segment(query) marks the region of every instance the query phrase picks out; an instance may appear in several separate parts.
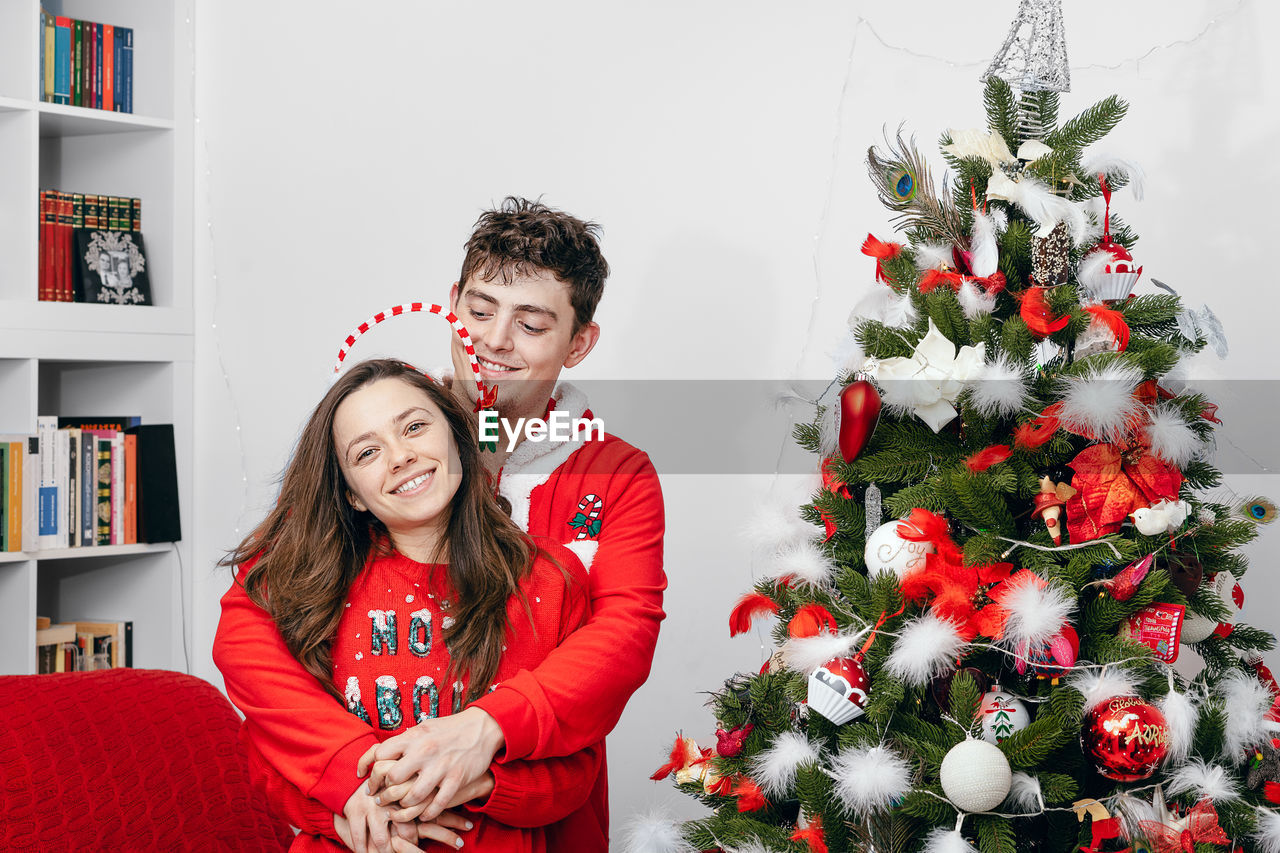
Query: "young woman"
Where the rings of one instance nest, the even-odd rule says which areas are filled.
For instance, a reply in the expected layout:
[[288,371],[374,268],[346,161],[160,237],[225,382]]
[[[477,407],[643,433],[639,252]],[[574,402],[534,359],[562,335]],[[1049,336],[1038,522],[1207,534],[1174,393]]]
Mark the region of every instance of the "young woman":
[[[275,807],[301,830],[293,850],[350,849],[413,850],[419,837],[479,850],[546,851],[556,823],[581,811],[599,773],[602,753],[599,744],[562,759],[500,764],[453,800],[466,811],[423,823],[374,799],[357,773],[358,758],[372,746],[426,719],[453,713],[504,679],[536,665],[587,617],[587,579],[573,553],[555,544],[534,544],[498,507],[478,456],[473,418],[450,393],[398,361],[376,360],[357,364],[340,377],[312,413],[284,474],[277,506],[225,561],[239,568],[224,603],[213,652],[230,696],[246,716],[244,734],[257,781]],[[267,639],[256,628],[265,609],[279,631]],[[335,700],[319,713],[312,699],[317,685]]]

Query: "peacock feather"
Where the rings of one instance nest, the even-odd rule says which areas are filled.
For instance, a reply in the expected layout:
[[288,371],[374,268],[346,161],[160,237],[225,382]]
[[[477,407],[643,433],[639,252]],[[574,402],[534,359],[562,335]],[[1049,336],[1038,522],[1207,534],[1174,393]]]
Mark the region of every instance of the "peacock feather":
[[911,229],[919,229],[927,233],[931,239],[945,240],[963,250],[968,248],[968,240],[963,229],[960,215],[949,196],[936,194],[926,163],[915,146],[914,139],[906,142],[900,134],[895,139],[887,141],[887,152],[882,152],[874,146],[868,149],[867,160],[868,172],[881,200],[889,209],[898,212],[893,221]]

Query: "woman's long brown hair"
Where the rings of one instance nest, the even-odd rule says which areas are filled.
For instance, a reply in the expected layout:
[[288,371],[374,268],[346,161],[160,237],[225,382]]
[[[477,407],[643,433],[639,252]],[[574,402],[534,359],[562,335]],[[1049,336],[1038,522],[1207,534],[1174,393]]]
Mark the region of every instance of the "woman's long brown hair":
[[444,414],[461,461],[462,480],[450,506],[445,531],[433,560],[447,553],[447,575],[456,597],[452,626],[444,631],[451,658],[451,679],[466,675],[468,703],[487,691],[497,669],[508,626],[507,604],[512,594],[524,598],[517,584],[530,570],[534,548],[531,541],[498,506],[480,457],[473,418],[449,392],[399,361],[380,359],[361,362],[344,373],[319,403],[301,432],[295,452],[283,475],[278,503],[268,515],[221,563],[238,566],[257,558],[242,580],[249,597],[272,615],[291,653],[334,695],[341,698],[333,682],[331,645],[351,587],[374,550],[390,542],[384,526],[368,512],[358,512],[350,505],[333,435],[334,416],[340,404],[355,391],[382,379],[397,379],[425,392]]

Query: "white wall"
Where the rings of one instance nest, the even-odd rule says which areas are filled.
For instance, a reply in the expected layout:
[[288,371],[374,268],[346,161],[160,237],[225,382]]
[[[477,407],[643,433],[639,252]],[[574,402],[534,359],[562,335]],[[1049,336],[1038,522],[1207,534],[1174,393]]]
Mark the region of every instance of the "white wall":
[[[887,237],[890,229],[863,173],[864,150],[902,120],[931,153],[939,130],[982,123],[980,74],[1004,37],[1015,3],[871,2],[489,2],[273,4],[220,0],[196,7],[198,435],[194,633],[197,674],[219,681],[208,655],[225,578],[210,567],[260,517],[304,414],[320,395],[341,339],[359,320],[397,301],[443,300],[478,210],[510,193],[534,196],[605,224],[604,248],[614,270],[599,314],[605,337],[577,378],[826,378],[850,308],[871,280],[872,263],[857,251],[868,230]],[[1274,322],[1280,304],[1267,251],[1277,188],[1276,61],[1268,48],[1279,28],[1274,8],[1257,2],[1114,3],[1074,0],[1066,11],[1074,84],[1063,111],[1070,114],[1115,91],[1134,104],[1107,147],[1142,161],[1150,179],[1145,203],[1118,196],[1123,215],[1144,235],[1136,253],[1148,272],[1198,299],[1210,299],[1231,335],[1232,357],[1215,368],[1224,376],[1275,379]],[[771,462],[787,438],[781,429],[752,476],[666,476],[668,614],[650,682],[637,694],[609,745],[615,823],[661,800],[692,816],[694,806],[648,780],[677,730],[704,740],[715,729],[700,696],[739,669],[756,669],[766,654],[767,634],[728,640],[726,613],[753,577],[740,523],[773,482]],[[1274,596],[1274,532],[1246,584],[1254,603]],[[1278,492],[1276,478],[1250,462],[1250,488]],[[441,346],[416,363],[439,363],[446,334],[423,320],[426,335]],[[1248,401],[1223,400],[1223,418],[1248,421]],[[1247,616],[1276,631],[1280,617],[1255,605]],[[691,427],[673,412],[671,432]],[[703,425],[732,433],[732,422]]]

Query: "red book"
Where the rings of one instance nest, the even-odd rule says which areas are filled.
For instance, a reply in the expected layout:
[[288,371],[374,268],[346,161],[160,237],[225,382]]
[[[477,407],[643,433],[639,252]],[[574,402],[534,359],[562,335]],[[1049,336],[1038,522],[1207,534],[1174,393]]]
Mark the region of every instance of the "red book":
[[73,251],[72,243],[73,233],[72,225],[73,211],[73,202],[71,193],[58,192],[57,237],[58,247],[55,268],[55,281],[53,301],[71,301],[72,285],[72,273],[71,262]]
[[137,434],[127,433],[124,436],[124,459],[125,471],[124,478],[125,490],[123,512],[124,536],[123,540],[124,544],[135,544],[137,540]]
[[114,25],[104,25],[102,27],[103,34],[102,43],[102,98],[101,103],[102,109],[110,111],[114,109]]
[[49,239],[48,232],[49,205],[49,191],[41,190],[39,196],[39,247],[38,270],[38,301],[48,301],[47,287]]

